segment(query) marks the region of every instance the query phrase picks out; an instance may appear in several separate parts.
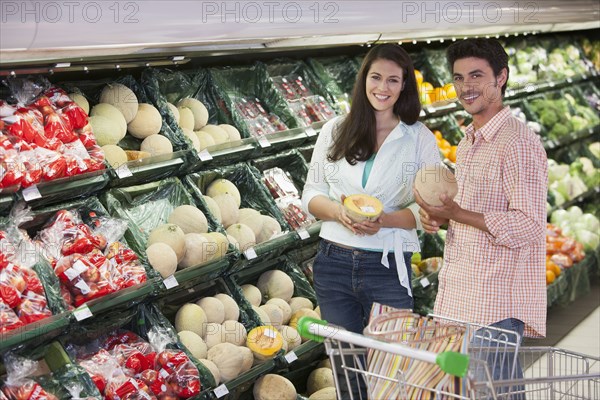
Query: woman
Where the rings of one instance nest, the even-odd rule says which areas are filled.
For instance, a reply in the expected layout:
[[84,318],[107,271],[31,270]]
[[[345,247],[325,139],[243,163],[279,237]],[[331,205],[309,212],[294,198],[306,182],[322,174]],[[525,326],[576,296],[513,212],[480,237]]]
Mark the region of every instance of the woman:
[[[412,61],[404,49],[396,44],[384,44],[373,48],[364,59],[354,88],[351,111],[347,116],[337,118],[324,125],[316,143],[302,199],[305,210],[323,221],[320,235],[322,239],[313,268],[314,283],[323,319],[353,332],[361,333],[366,325],[373,302],[408,309],[413,307],[410,260],[413,251],[420,251],[416,230],[421,225],[412,190],[415,173],[422,165],[440,163],[440,157],[434,136],[418,119],[421,110]],[[374,196],[383,202],[384,212],[375,222],[353,223],[346,214],[341,203],[346,196],[360,193]]]

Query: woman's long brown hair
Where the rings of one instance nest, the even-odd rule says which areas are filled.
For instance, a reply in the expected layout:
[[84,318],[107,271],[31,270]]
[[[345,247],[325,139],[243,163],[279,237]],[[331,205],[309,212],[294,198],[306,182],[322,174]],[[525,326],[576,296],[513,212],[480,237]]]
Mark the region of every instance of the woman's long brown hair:
[[353,89],[351,111],[341,123],[336,127],[333,144],[328,155],[329,161],[333,162],[345,158],[351,165],[355,165],[357,161],[366,161],[373,155],[376,149],[376,125],[375,112],[366,95],[366,79],[373,62],[379,59],[385,59],[395,62],[403,71],[404,88],[394,106],[394,113],[400,120],[409,125],[414,124],[419,117],[421,108],[414,71],[413,63],[409,55],[401,46],[394,44],[382,44],[371,49],[365,57]]

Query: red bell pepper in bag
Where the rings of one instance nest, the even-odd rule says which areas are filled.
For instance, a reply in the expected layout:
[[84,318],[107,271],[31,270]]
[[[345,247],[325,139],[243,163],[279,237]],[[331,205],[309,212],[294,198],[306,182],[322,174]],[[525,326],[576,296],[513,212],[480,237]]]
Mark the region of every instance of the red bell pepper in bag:
[[88,116],[82,108],[78,106],[75,102],[72,102],[67,104],[61,109],[58,112],[63,118],[69,122],[73,130],[81,129],[85,127],[88,123]]
[[45,391],[39,384],[32,380],[27,380],[25,383],[18,385],[13,386],[5,385],[2,390],[9,400],[58,400],[58,398],[52,394]]
[[20,327],[24,325],[24,324],[18,317],[11,307],[10,307],[0,298],[0,334]]
[[47,302],[44,296],[31,292],[24,292],[22,301],[16,309],[16,313],[19,318],[25,325],[52,316],[52,312],[47,307]]
[[78,133],[80,141],[82,142],[86,149],[89,149],[95,146],[97,146],[97,143],[94,136],[91,124],[88,123],[82,128],[78,130]]

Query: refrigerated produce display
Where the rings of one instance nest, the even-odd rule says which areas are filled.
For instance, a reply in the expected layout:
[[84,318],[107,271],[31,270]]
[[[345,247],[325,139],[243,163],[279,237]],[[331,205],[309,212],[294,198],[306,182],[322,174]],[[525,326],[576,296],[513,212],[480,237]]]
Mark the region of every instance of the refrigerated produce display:
[[[589,6],[592,16],[600,14],[600,3],[589,1],[560,5],[568,15],[560,19],[546,6],[540,7],[540,22],[527,24],[510,21],[498,27],[486,19],[473,25],[443,23],[433,32],[402,30],[386,19],[379,28],[361,14],[345,21],[343,4],[315,2],[311,21],[322,22],[326,11],[340,11],[333,34],[319,26],[314,35],[307,34],[308,22],[301,20],[298,31],[280,22],[278,34],[265,29],[269,20],[260,20],[243,38],[237,29],[249,21],[229,21],[217,3],[205,3],[199,20],[221,17],[221,35],[180,36],[193,21],[177,12],[182,22],[167,45],[139,44],[140,27],[157,16],[141,12],[136,26],[119,25],[117,32],[131,32],[129,41],[108,33],[103,46],[77,47],[90,37],[55,36],[55,42],[35,36],[28,50],[23,39],[5,39],[26,29],[27,16],[17,3],[2,9],[9,23],[2,28],[0,116],[0,398],[213,399],[315,399],[335,398],[332,373],[321,343],[301,338],[295,329],[300,316],[320,317],[311,270],[319,239],[320,223],[302,209],[301,196],[313,148],[324,122],[349,112],[355,77],[370,46],[385,42],[401,43],[414,59],[422,106],[421,121],[434,133],[443,162],[453,169],[458,145],[471,119],[458,103],[444,54],[448,44],[466,37],[497,35],[510,56],[510,77],[504,103],[540,137],[548,156],[549,173],[546,277],[549,313],[556,307],[566,307],[600,280],[600,74],[600,27],[595,18],[580,15]],[[437,235],[420,234],[421,253],[414,254],[411,262],[416,313],[424,315],[433,311],[446,234],[443,230]],[[421,17],[402,5],[403,17],[412,28],[420,26]],[[391,1],[372,5],[380,13]]]

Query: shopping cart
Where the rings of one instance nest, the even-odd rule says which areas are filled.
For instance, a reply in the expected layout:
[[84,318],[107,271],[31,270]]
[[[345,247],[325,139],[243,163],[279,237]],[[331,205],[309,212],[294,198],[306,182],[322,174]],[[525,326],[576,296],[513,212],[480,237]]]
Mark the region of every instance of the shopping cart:
[[298,329],[303,337],[325,342],[326,351],[331,361],[338,399],[402,400],[441,399],[564,400],[579,399],[600,400],[600,358],[549,347],[519,347],[520,337],[511,331],[434,316],[423,317],[403,311],[383,314],[373,318],[363,335],[346,331],[322,321],[306,317],[299,321]]

